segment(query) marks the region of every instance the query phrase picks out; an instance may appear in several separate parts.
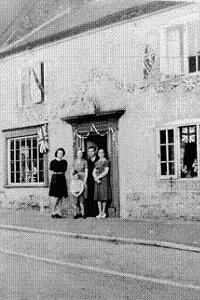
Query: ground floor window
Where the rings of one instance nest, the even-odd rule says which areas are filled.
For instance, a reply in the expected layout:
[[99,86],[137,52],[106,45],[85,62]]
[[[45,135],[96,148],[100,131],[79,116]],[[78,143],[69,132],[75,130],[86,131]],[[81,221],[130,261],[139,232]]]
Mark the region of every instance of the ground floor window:
[[174,134],[173,130],[161,130],[160,133],[160,149],[161,165],[160,163],[161,169],[161,175],[173,175],[175,174],[174,163]]
[[[5,160],[6,162],[5,166],[7,175],[5,179],[5,186],[30,186],[37,186],[39,185],[44,186],[48,186],[48,154],[45,142],[48,136],[44,130],[44,126],[47,128],[47,124],[23,128],[14,129],[7,129],[3,130],[4,135],[6,144]],[[41,132],[43,133],[44,139],[41,140]]]
[[191,178],[199,176],[198,171],[198,164],[199,158],[200,148],[198,140],[199,125],[195,124],[184,126],[178,126],[173,128],[163,129],[159,131],[159,140],[160,162],[160,176],[163,178],[171,177],[182,178]]
[[37,141],[37,136],[27,136],[29,137],[15,138],[8,139],[9,171],[9,183],[28,183],[32,182],[39,183],[44,183],[44,158],[42,153],[40,153]]
[[182,178],[187,177],[197,177],[198,173],[197,166],[197,143],[196,126],[185,126],[180,128],[180,160],[181,176]]

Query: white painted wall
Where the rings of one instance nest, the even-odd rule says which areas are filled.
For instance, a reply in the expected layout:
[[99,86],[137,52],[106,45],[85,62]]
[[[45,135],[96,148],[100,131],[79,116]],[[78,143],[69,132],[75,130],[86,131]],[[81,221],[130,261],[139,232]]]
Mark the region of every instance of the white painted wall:
[[[121,216],[128,217],[142,214],[142,205],[149,207],[160,203],[160,195],[169,189],[167,185],[160,185],[157,175],[157,163],[158,159],[156,135],[156,131],[159,124],[187,116],[194,117],[199,115],[198,97],[196,92],[185,95],[181,89],[165,94],[158,94],[153,86],[145,90],[139,88],[143,83],[143,58],[146,44],[150,44],[156,53],[156,62],[152,76],[154,84],[160,73],[160,51],[162,47],[163,28],[176,17],[196,14],[198,6],[192,5],[186,7],[170,10],[147,17],[141,18],[134,21],[112,26],[72,38],[8,57],[1,61],[0,66],[1,70],[0,75],[1,111],[0,116],[2,129],[16,127],[36,125],[45,121],[49,121],[49,141],[50,147],[49,160],[53,158],[54,153],[57,147],[61,146],[65,148],[70,169],[73,157],[73,140],[71,126],[60,120],[59,116],[78,114],[91,110],[91,106],[87,102],[88,97],[98,97],[102,110],[126,108],[126,112],[119,121],[119,159]],[[17,108],[20,84],[20,72],[28,64],[39,61],[44,61],[45,69],[45,86],[46,100],[44,104],[22,108]],[[136,84],[137,88],[134,94],[117,89],[111,78],[127,84]],[[103,74],[102,78],[95,78],[89,82],[90,72],[95,68],[98,74]],[[85,107],[81,107],[80,99],[86,84],[87,87],[84,99]],[[0,165],[3,157],[0,150]],[[166,207],[165,198],[161,206]],[[0,138],[3,143],[4,138],[1,133]],[[63,103],[63,108],[56,111]],[[0,184],[3,190],[3,179]],[[74,105],[74,100],[79,101]],[[11,188],[6,193],[11,193]],[[22,190],[29,193],[26,189]]]

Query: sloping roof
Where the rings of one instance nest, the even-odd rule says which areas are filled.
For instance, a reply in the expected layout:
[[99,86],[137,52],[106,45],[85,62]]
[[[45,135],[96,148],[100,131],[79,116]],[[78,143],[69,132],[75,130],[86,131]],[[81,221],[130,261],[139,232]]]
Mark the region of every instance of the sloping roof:
[[8,39],[8,46],[0,50],[0,58],[22,51],[36,47],[40,45],[75,35],[95,28],[102,27],[107,25],[141,16],[165,9],[182,5],[186,5],[189,3],[173,1],[137,0],[122,0],[118,1],[114,0],[34,0],[35,6],[29,4],[26,8],[26,15],[23,11],[14,25],[10,27],[11,35],[10,39],[7,31]]
[[[13,2],[13,10],[12,14],[13,20],[12,18],[9,25],[8,22],[5,22],[4,29],[0,28],[0,47],[5,44],[7,45],[11,44],[16,41],[25,36],[39,26],[43,24],[57,15],[64,11],[68,8],[74,9],[75,7],[80,8],[83,1],[81,0],[20,0],[8,0]],[[5,15],[8,15],[8,11],[7,13],[3,8]],[[18,1],[18,5],[14,2]]]
[[1,0],[0,3],[0,44],[1,42],[1,36],[4,35],[8,28],[9,27],[16,21],[16,17],[20,12],[23,9],[24,5],[30,0]]

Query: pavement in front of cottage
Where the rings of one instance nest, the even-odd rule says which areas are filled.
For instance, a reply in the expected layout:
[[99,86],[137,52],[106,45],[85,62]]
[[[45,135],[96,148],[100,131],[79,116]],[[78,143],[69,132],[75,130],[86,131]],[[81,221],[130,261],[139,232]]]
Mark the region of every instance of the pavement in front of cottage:
[[43,213],[33,209],[13,210],[0,210],[0,256],[1,260],[0,269],[0,299],[112,299],[200,299],[200,271],[198,267],[200,263],[200,253],[189,251],[144,245],[139,245],[127,243],[113,243],[102,240],[82,239],[39,232],[7,229],[2,225],[9,225],[39,229],[64,232],[69,232],[137,239],[152,239],[183,244],[197,247],[200,245],[199,222],[147,220],[127,220],[115,219],[97,220],[91,217],[84,220],[62,219],[51,219],[47,212]]

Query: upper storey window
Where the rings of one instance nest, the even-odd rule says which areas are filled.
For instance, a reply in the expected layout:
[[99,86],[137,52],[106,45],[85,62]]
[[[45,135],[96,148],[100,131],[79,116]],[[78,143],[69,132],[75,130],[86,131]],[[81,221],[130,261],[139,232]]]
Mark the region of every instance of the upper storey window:
[[173,74],[177,75],[193,73],[200,71],[200,19],[193,20],[187,21],[182,22],[180,21],[173,24],[165,27],[164,32],[163,39],[161,39],[161,72],[169,74]]
[[174,26],[169,28],[168,28],[166,33],[167,35],[167,60],[168,68],[172,73],[179,74],[183,72],[183,27],[181,26]]
[[19,90],[18,107],[34,104],[38,103],[42,103],[44,100],[45,95],[44,88],[44,63],[42,62],[38,62],[34,64],[24,67],[21,72],[21,78]]
[[188,26],[188,65],[189,73],[200,71],[200,22],[198,21],[187,24],[189,25]]

